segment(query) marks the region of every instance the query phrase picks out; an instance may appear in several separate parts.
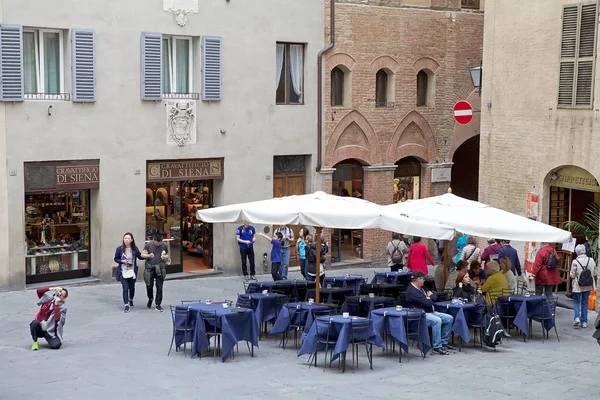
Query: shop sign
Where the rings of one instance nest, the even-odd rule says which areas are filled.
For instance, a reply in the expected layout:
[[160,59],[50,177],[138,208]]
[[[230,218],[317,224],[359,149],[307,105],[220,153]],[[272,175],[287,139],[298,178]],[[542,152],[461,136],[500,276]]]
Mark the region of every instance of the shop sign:
[[153,182],[180,181],[187,180],[223,179],[223,166],[224,160],[222,159],[198,159],[178,160],[148,161],[147,166],[147,182]]
[[551,181],[551,186],[559,187],[582,190],[597,192],[600,192],[600,186],[597,181],[590,173],[583,169],[575,166],[568,166],[561,169],[555,173],[556,178]]
[[399,162],[395,171],[394,174],[395,177],[405,177],[420,176],[421,172],[421,165],[417,160],[408,160]]
[[450,182],[451,180],[451,170],[450,166],[445,168],[433,168],[431,171],[431,182],[433,183],[446,182]]
[[73,160],[69,161],[57,161],[25,163],[25,192],[56,191],[87,189],[95,189],[99,188],[100,177],[99,160]]

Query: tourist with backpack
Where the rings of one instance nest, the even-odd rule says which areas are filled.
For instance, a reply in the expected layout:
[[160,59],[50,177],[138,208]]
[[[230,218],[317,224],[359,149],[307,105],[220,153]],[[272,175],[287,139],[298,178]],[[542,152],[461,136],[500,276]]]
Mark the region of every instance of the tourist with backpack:
[[586,247],[580,244],[576,246],[575,251],[577,257],[572,261],[570,273],[573,297],[574,322],[572,327],[578,327],[587,328],[588,318],[588,302],[590,291],[595,289],[595,278],[597,275],[597,269],[594,260],[586,255]]
[[406,264],[406,257],[408,253],[408,248],[406,244],[402,241],[399,233],[392,233],[392,240],[388,243],[386,248],[386,252],[388,256],[388,267],[390,267],[391,271],[395,272],[403,269]]
[[534,264],[529,274],[529,279],[535,281],[535,287],[536,295],[542,295],[543,293],[549,298],[553,296],[553,291],[554,287],[562,282],[558,266],[559,264],[559,256],[549,243],[543,243],[543,247],[537,251]]

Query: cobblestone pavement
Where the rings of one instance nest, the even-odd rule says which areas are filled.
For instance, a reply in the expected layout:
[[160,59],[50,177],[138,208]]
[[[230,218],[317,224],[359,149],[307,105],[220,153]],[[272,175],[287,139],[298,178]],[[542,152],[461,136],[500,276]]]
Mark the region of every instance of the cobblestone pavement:
[[[0,399],[7,399],[195,399],[346,399],[435,399],[495,399],[499,398],[530,399],[564,399],[595,398],[598,385],[596,370],[600,348],[591,337],[592,329],[571,328],[572,310],[558,309],[559,343],[554,335],[542,345],[539,325],[535,330],[535,338],[525,343],[517,338],[510,339],[495,352],[471,347],[447,356],[429,356],[423,361],[412,352],[409,363],[376,351],[373,371],[369,370],[362,352],[360,368],[342,373],[336,369],[308,368],[307,356],[297,357],[293,349],[281,350],[276,339],[264,338],[252,359],[243,345],[233,361],[213,363],[212,358],[194,359],[184,358],[182,353],[167,354],[171,333],[171,319],[167,306],[189,298],[234,299],[243,287],[240,277],[217,277],[204,279],[168,281],[165,285],[164,313],[146,309],[144,284],[138,282],[135,309],[124,315],[121,304],[121,287],[117,284],[71,288],[64,346],[58,351],[49,350],[42,339],[40,351],[32,353],[28,325],[37,310],[35,291],[0,293],[0,357],[2,364],[0,375]],[[373,269],[337,270],[330,274],[359,273],[371,277]],[[296,271],[289,278],[300,277]]]

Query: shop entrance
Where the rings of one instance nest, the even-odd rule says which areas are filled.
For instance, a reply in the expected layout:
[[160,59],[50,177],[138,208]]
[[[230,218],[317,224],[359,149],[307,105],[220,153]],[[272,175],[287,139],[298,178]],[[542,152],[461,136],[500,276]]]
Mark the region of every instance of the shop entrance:
[[408,200],[420,198],[420,191],[421,187],[420,183],[421,169],[421,162],[413,157],[405,157],[395,163],[398,166],[394,172],[394,203],[401,202]]
[[152,240],[152,235],[156,232],[162,233],[170,249],[171,257],[171,264],[167,268],[167,273],[186,272],[200,272],[207,269],[212,268],[212,224],[204,223],[196,218],[196,210],[209,208],[212,203],[212,180],[205,181],[188,181],[157,183],[148,183],[146,190],[146,241]]
[[478,201],[479,165],[480,143],[480,136],[476,135],[463,143],[455,152],[452,159],[453,163],[451,174],[451,186],[452,190],[455,195],[475,201]]
[[[364,179],[364,173],[363,166],[359,161],[352,159],[348,159],[336,164],[332,179],[332,191],[334,195],[343,196],[349,196],[362,198]],[[331,254],[332,262],[343,262],[362,261],[363,230],[346,230],[334,229],[332,233]]]

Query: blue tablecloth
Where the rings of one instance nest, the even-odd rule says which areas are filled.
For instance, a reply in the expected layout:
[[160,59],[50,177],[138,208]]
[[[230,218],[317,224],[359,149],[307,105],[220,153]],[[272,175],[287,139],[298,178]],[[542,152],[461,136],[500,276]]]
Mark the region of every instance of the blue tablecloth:
[[[332,287],[333,288],[320,288],[320,302],[331,303],[335,301],[342,305],[345,300],[346,296],[355,294],[353,288]],[[316,300],[315,295],[315,289],[310,289],[308,292],[308,297]]]
[[[517,295],[512,296],[504,296],[499,298],[501,299],[508,300],[510,308],[509,312],[516,315],[513,321],[513,325],[520,329],[526,337],[530,335],[528,319],[534,317],[541,318],[543,314],[545,318],[551,318],[551,311],[550,306],[544,296],[533,295],[528,297]],[[544,328],[548,331],[554,327],[554,320],[546,320],[544,323]],[[502,305],[498,303],[499,313],[505,313],[505,310],[501,310]]]
[[377,272],[370,283],[402,283],[404,284],[410,281],[410,277],[412,274],[411,272]]
[[[354,317],[344,318],[340,315],[335,316],[326,316],[317,318],[318,321],[322,321],[326,323],[331,319],[331,323],[330,340],[336,340],[336,344],[334,348],[332,360],[336,359],[347,350],[351,342],[351,325],[352,321],[369,321],[371,326],[370,333],[366,339],[369,344],[375,345],[385,350],[385,345],[380,335],[375,329],[372,321],[365,318]],[[298,357],[304,354],[312,353],[315,349],[317,341],[317,323],[313,323],[309,333],[305,335],[303,344],[298,353]],[[325,344],[320,344],[317,350],[322,352],[325,348]],[[318,333],[322,337],[327,335],[327,331]],[[365,339],[355,337],[355,340]]]
[[[430,337],[424,310],[413,310],[409,311],[405,309],[398,311],[394,308],[375,309],[371,313],[371,318],[375,328],[379,333],[386,332],[393,337],[396,342],[398,342],[403,350],[408,353],[409,343],[409,339],[406,334],[406,320],[408,315],[420,315],[421,319],[418,326],[419,336],[418,346],[424,354],[428,353],[431,347],[430,341]],[[411,331],[417,330],[416,327],[411,327]]]
[[307,284],[308,288],[315,288],[315,281],[297,280],[281,280],[279,281],[267,281],[251,282],[248,286],[247,294],[260,293],[265,290],[272,292],[277,282],[282,283],[289,283],[291,287],[293,297],[296,298],[298,297],[297,288],[297,284]]
[[468,323],[479,323],[478,318],[479,314],[477,305],[472,303],[458,304],[454,304],[450,301],[438,302],[434,303],[435,310],[438,312],[445,313],[453,316],[454,320],[453,324],[452,331],[460,336],[465,343],[469,343],[471,338]]
[[[382,304],[386,307],[391,307],[396,305],[396,301],[394,298],[377,296],[373,297],[365,296],[347,296],[346,301],[343,305],[341,311],[344,312],[349,312],[353,315],[368,317],[369,313],[374,309],[376,304]],[[349,310],[348,301],[350,299],[358,302],[358,310]],[[356,312],[358,311],[358,315]]]
[[329,284],[335,287],[352,288],[355,294],[359,295],[361,285],[364,283],[365,279],[361,277],[353,276],[335,276],[333,277],[327,277],[323,280],[322,285],[325,288]]
[[[313,322],[312,310],[330,310],[331,306],[317,303],[310,304],[307,302],[295,302],[293,303],[289,303],[284,305],[279,313],[278,317],[270,333],[272,335],[285,332],[289,329],[289,326],[292,322],[295,325],[304,325],[304,332],[308,333]],[[292,315],[296,312],[293,322],[292,319]],[[298,314],[295,310],[299,310]]]
[[286,298],[286,296],[278,294],[270,294],[255,293],[251,294],[240,294],[238,298],[250,299],[254,312],[254,316],[257,324],[271,320],[277,317],[277,314],[279,310],[278,298]]
[[[188,325],[193,328],[192,337],[192,345],[191,356],[200,354],[209,347],[209,338],[206,333],[206,328],[202,322],[200,312],[216,312],[218,320],[218,327],[222,333],[222,360],[225,361],[230,355],[236,344],[240,341],[246,341],[251,343],[258,348],[258,326],[254,318],[254,311],[249,309],[244,312],[236,312],[232,311],[232,307],[223,308],[221,304],[215,304],[207,305],[203,303],[192,303],[175,307],[179,310],[189,310]],[[183,332],[176,333],[176,346],[180,346],[183,342],[184,337]],[[182,318],[175,321],[177,326],[184,326],[186,322]]]

